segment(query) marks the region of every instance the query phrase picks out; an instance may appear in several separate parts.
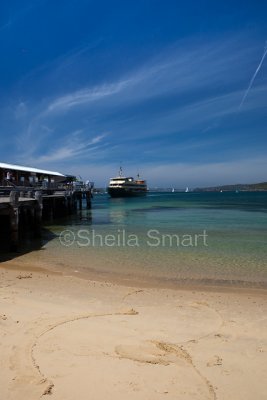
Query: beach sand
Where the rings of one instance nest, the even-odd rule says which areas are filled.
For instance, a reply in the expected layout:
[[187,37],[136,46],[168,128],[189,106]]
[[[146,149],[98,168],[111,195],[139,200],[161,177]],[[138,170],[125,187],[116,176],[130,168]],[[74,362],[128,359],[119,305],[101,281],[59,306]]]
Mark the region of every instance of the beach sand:
[[143,400],[179,399],[262,400],[267,398],[267,293],[259,290],[195,289],[176,289],[127,287],[113,283],[89,280],[37,268],[24,268],[14,260],[1,263],[0,274],[0,398],[4,400],[27,400],[45,398],[60,400],[116,399]]

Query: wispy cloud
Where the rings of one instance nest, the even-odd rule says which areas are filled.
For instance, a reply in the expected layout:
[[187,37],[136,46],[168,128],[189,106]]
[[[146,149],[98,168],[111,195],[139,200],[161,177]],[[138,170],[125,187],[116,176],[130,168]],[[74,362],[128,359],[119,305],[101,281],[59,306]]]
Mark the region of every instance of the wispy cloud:
[[103,85],[99,87],[80,90],[57,99],[48,105],[47,112],[52,112],[56,111],[58,112],[67,110],[75,106],[78,106],[93,102],[118,93],[127,88],[131,81],[124,80],[126,81],[121,81],[111,84],[107,85]]
[[[213,103],[215,98],[235,97],[237,108],[239,99],[234,96],[240,88],[239,82],[245,77],[245,72],[239,66],[254,52],[254,48],[240,48],[237,40],[232,39],[221,43],[215,41],[208,44],[199,44],[195,45],[181,42],[142,65],[129,74],[126,70],[123,76],[112,82],[83,88],[55,98],[49,102],[41,115],[46,116],[80,111],[93,112],[98,116],[119,111],[123,114],[125,110],[129,113],[130,108],[135,108],[144,103],[164,101],[165,105],[162,104],[161,113],[169,103],[172,111],[175,105],[176,110],[181,109],[188,105],[192,107],[196,104]],[[153,103],[149,109],[153,110]]]
[[[221,132],[226,120],[239,118],[237,111],[242,92],[243,83],[247,74],[240,66],[255,54],[255,46],[240,47],[240,41],[232,39],[206,43],[180,42],[130,71],[126,70],[111,80],[103,76],[102,82],[86,85],[81,89],[77,81],[78,89],[37,99],[33,104],[26,100],[17,105],[17,115],[23,111],[23,122],[27,113],[28,122],[17,136],[17,140],[25,159],[36,160],[41,163],[61,163],[67,160],[74,165],[81,165],[84,158],[88,155],[95,160],[100,159],[105,165],[113,160],[130,156],[136,158],[140,152],[152,153],[159,160],[163,161],[162,148],[165,152],[166,165],[169,158],[179,154],[179,149],[204,149],[199,143],[199,137],[216,155],[218,147],[223,147],[225,135]],[[255,88],[249,102],[243,105],[243,112],[261,109],[264,103],[263,99],[267,85],[263,82]],[[216,134],[221,129],[220,139],[211,140],[212,133]],[[109,132],[110,143],[108,144],[101,132]],[[151,146],[144,141],[162,137]],[[135,153],[129,150],[134,143],[139,150]],[[58,70],[69,59],[59,61]],[[138,147],[138,140],[143,140],[144,148]],[[166,138],[175,133],[169,143]],[[71,62],[75,63],[75,51]],[[22,104],[27,104],[27,109],[23,109]]]
[[89,140],[85,140],[81,136],[82,131],[76,131],[69,135],[62,141],[58,144],[57,148],[53,149],[50,148],[48,153],[43,155],[38,158],[38,162],[42,164],[50,162],[64,161],[68,162],[75,159],[77,157],[81,157],[87,155],[91,152],[101,148],[100,144],[106,136],[106,134],[96,136]]

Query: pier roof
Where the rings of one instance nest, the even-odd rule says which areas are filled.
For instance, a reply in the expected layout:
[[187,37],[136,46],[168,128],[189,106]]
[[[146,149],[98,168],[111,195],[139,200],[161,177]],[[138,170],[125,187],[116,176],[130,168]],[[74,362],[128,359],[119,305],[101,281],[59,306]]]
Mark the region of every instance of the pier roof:
[[67,176],[63,174],[58,172],[40,169],[24,166],[13,164],[4,163],[0,162],[0,169],[14,170],[19,171],[29,172],[42,174],[46,175],[59,176],[64,177]]

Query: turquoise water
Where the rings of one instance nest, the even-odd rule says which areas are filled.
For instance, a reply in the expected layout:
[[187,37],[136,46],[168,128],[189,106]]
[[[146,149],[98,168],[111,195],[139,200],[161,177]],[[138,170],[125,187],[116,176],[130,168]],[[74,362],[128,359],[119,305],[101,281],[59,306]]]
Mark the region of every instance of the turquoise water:
[[93,200],[92,210],[85,210],[70,218],[57,221],[56,225],[47,226],[57,236],[45,244],[46,258],[55,265],[62,266],[67,270],[85,273],[91,271],[102,274],[113,274],[129,280],[157,281],[168,284],[190,283],[225,284],[247,286],[265,286],[267,282],[267,192],[243,192],[235,193],[225,192],[223,193],[149,193],[146,197],[118,199],[112,199],[105,195],[96,195]]

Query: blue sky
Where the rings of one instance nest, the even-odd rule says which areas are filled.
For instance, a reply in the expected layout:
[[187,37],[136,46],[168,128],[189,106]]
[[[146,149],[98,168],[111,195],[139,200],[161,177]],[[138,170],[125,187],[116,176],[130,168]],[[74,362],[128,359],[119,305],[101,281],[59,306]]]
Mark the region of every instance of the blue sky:
[[[134,175],[139,172],[148,179],[149,186],[195,187],[231,183],[267,181],[267,56],[261,64],[267,38],[267,4],[266,0],[248,1],[163,1],[129,0],[119,1],[57,0],[13,1],[0,2],[0,46],[1,52],[0,75],[0,133],[1,137],[0,160],[81,175],[85,179],[94,180],[98,186],[104,185],[116,174],[121,163],[126,174]],[[258,71],[250,89],[245,93],[259,65]]]

